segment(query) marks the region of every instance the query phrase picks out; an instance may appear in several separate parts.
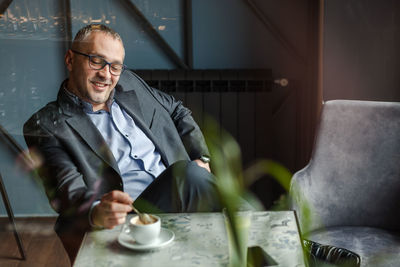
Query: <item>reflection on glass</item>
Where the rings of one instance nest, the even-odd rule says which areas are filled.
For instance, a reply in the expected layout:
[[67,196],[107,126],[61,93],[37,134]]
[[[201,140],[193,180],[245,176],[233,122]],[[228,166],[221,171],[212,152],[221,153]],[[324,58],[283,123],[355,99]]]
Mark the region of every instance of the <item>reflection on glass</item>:
[[40,0],[36,1],[24,0],[13,0],[2,16],[0,16],[0,39],[28,39],[35,40],[48,39],[59,40],[65,37],[65,13],[62,7],[63,4],[58,1],[50,0]]
[[[13,0],[2,16],[0,16],[0,39],[19,39],[42,40],[46,39],[55,40],[63,40],[66,35],[66,11],[64,1],[44,0]],[[112,28],[117,22],[117,16],[115,6],[119,4],[111,0],[89,0],[85,1],[79,0],[71,0],[71,18],[72,24],[78,28],[89,23],[101,23],[110,25]],[[176,13],[178,1],[174,1],[167,5],[161,4],[160,0],[153,2],[146,0],[136,0],[135,3],[141,11],[158,30],[163,32],[176,30],[177,25],[177,20],[181,15]]]

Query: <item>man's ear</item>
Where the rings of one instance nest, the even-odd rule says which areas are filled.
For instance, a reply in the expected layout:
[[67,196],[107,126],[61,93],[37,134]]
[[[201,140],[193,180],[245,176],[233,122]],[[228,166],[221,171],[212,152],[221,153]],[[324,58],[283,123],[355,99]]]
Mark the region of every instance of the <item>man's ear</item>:
[[65,63],[68,70],[70,73],[72,70],[73,56],[73,52],[69,49],[68,49],[65,55]]

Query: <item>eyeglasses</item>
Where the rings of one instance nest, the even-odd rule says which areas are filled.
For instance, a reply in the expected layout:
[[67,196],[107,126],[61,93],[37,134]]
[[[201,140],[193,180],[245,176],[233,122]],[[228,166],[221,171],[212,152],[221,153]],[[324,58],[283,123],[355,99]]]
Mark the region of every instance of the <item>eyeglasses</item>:
[[109,65],[109,69],[111,74],[115,76],[117,76],[121,75],[125,68],[125,65],[118,63],[110,63],[100,56],[94,55],[90,55],[79,52],[80,51],[71,50],[72,52],[89,58],[89,67],[95,70],[99,70],[103,69],[106,65]]

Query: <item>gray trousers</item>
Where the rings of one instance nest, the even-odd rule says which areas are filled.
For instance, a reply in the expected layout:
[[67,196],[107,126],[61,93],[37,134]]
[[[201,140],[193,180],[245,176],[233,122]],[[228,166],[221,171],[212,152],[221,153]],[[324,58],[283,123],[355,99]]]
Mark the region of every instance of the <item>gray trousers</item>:
[[217,211],[221,211],[221,207],[218,200],[214,182],[215,178],[213,175],[203,168],[198,166],[197,163],[190,161],[178,161],[169,167],[154,180],[140,195],[134,202],[135,207],[149,213],[194,212]]

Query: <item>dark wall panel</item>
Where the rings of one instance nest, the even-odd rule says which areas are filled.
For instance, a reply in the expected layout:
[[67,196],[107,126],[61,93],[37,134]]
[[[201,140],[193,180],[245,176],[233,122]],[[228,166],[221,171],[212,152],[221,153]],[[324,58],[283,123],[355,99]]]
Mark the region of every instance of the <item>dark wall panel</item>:
[[368,1],[360,0],[325,0],[324,66],[323,78],[324,100],[337,99],[360,99],[367,100],[400,101],[400,79],[398,74],[400,70],[400,2],[395,0],[372,0]]

